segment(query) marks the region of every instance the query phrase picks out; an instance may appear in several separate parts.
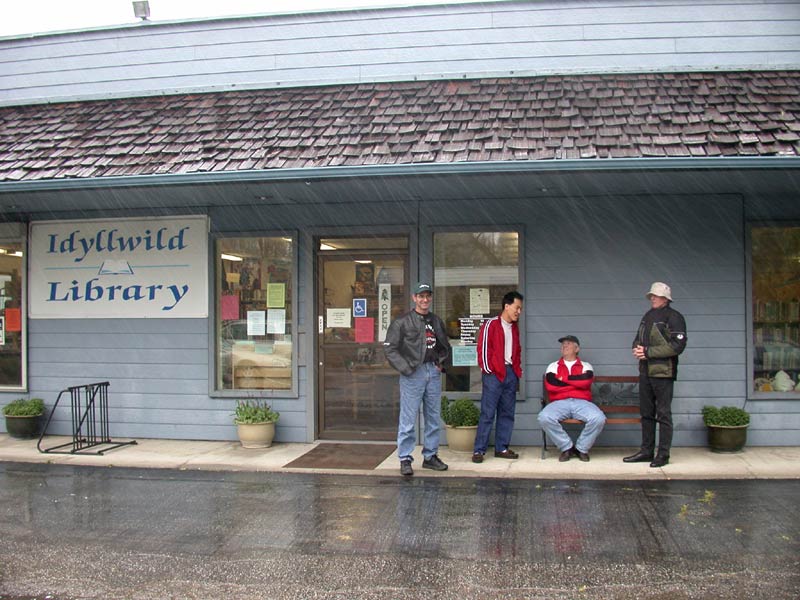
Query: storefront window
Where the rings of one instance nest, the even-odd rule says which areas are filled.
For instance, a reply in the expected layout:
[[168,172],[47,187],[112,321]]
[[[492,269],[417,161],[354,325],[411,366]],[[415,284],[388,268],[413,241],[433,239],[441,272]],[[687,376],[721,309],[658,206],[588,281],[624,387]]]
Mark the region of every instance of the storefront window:
[[9,241],[0,239],[0,388],[23,388],[23,341],[22,326],[23,322],[22,303],[23,245],[21,241]]
[[792,227],[753,227],[751,231],[752,259],[753,344],[754,348],[753,359],[754,391],[776,393],[800,392],[798,381],[800,374],[800,226]]
[[509,291],[517,290],[519,286],[519,236],[517,232],[490,231],[486,232],[444,232],[434,234],[434,312],[444,320],[453,350],[453,367],[447,370],[444,392],[468,392],[479,393],[481,389],[481,374],[477,364],[476,344],[479,326],[484,319],[500,313],[502,297]]
[[293,358],[293,314],[292,295],[294,271],[294,240],[284,237],[242,237],[218,239],[216,245],[217,284],[216,289],[217,341],[216,387],[220,390],[244,390],[255,391],[288,390],[292,388]]

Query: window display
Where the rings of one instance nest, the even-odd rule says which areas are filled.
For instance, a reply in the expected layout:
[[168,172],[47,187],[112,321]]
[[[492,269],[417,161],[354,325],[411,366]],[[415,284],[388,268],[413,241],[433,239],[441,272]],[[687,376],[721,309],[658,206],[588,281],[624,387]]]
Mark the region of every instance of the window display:
[[488,232],[443,232],[434,234],[434,305],[432,310],[444,320],[453,350],[453,367],[447,370],[444,392],[470,392],[479,394],[481,390],[481,373],[478,366],[476,349],[478,330],[482,321],[501,312],[503,295],[519,288],[519,233],[511,231],[492,231]]
[[257,238],[219,238],[216,243],[217,281],[217,367],[216,387],[220,390],[287,390],[292,387],[293,335],[293,316],[292,295],[294,264],[294,243],[291,238],[279,237]]
[[777,393],[800,392],[800,272],[800,227],[759,227],[751,229],[752,256],[753,358],[754,391]]
[[23,318],[22,303],[23,245],[21,241],[12,241],[0,240],[0,388],[23,388]]

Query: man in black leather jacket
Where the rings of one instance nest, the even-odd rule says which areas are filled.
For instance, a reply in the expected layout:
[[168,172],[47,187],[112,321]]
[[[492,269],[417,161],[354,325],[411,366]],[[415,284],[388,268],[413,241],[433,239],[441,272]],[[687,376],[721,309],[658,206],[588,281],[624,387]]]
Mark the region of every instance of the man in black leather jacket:
[[438,449],[441,424],[441,374],[451,349],[443,321],[429,310],[432,300],[432,288],[428,283],[420,282],[415,286],[412,296],[415,308],[395,320],[388,329],[384,343],[384,351],[389,364],[400,373],[400,410],[398,432],[398,454],[401,465],[401,475],[412,476],[413,450],[416,444],[415,424],[421,405],[424,414],[423,455],[423,468],[443,471],[449,467],[438,458]]
[[[677,376],[678,356],[684,351],[687,341],[685,320],[681,313],[669,306],[672,300],[670,287],[663,282],[655,282],[646,296],[651,301],[651,309],[643,317],[633,343],[632,353],[639,361],[639,394],[642,432],[642,442],[640,450],[633,455],[623,458],[624,462],[650,462],[650,467],[661,467],[668,464],[673,432],[671,408],[674,382]],[[657,423],[659,427],[658,452],[654,454]]]

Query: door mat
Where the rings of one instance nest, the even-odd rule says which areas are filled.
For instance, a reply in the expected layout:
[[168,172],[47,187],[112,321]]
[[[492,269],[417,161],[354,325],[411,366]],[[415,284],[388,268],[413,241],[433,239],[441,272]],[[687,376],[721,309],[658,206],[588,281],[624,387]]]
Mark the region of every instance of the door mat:
[[335,443],[321,443],[303,455],[283,466],[286,468],[350,469],[359,470],[373,470],[395,451],[396,445],[357,444]]

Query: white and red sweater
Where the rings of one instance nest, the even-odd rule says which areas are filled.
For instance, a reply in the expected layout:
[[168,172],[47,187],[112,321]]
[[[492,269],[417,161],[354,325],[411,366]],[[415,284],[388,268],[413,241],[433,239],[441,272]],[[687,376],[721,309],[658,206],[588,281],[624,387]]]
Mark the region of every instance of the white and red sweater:
[[592,400],[592,393],[591,388],[594,377],[593,368],[588,362],[582,362],[578,357],[569,370],[563,358],[548,365],[545,377],[545,386],[548,392],[550,401],[554,401],[569,398]]

